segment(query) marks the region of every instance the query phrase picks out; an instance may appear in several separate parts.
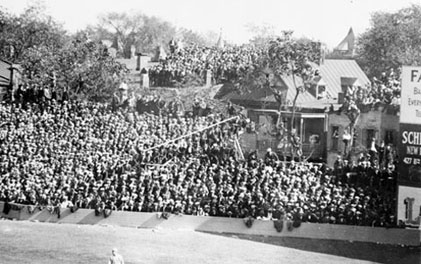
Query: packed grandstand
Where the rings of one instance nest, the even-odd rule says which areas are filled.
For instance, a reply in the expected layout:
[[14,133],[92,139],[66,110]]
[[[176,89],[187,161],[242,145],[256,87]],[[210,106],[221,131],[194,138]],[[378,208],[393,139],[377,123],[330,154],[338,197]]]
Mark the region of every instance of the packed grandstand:
[[[42,91],[39,96],[33,96],[36,92],[31,87],[21,88],[13,101],[3,101],[0,106],[0,200],[6,201],[5,212],[17,204],[30,205],[31,211],[46,208],[60,216],[60,208],[85,208],[94,209],[99,214],[109,215],[114,210],[215,216],[262,219],[287,219],[297,222],[325,223],[390,227],[396,224],[396,161],[393,149],[385,148],[380,152],[361,155],[360,159],[353,163],[339,157],[333,169],[321,164],[305,162],[285,161],[274,151],[270,150],[261,158],[254,152],[239,154],[235,142],[242,133],[247,133],[248,120],[231,109],[224,111],[206,108],[206,102],[199,100],[193,109],[184,109],[178,100],[166,101],[157,96],[134,97],[124,102],[100,103],[70,99],[67,94],[48,96]],[[196,57],[215,56],[215,62],[229,60],[235,67],[221,70],[215,77],[219,82],[223,79],[239,77],[232,72],[245,70],[240,62],[249,63],[257,53],[248,50],[244,53],[242,47],[217,54],[196,47],[172,55],[151,71],[172,66],[180,72],[201,70],[211,67],[219,69],[217,65],[205,64]],[[399,97],[399,88],[391,74],[387,79],[387,85],[379,84],[375,90],[366,91],[374,98],[370,105],[380,101],[390,103]],[[173,79],[158,79],[151,74],[153,82],[159,85],[170,85]],[[182,60],[180,56],[185,56],[187,51],[191,55]]]
[[234,46],[221,49],[214,47],[202,47],[195,45],[191,45],[183,48],[175,48],[172,53],[164,59],[157,65],[149,69],[149,73],[152,86],[165,87],[176,86],[176,84],[183,83],[188,76],[197,76],[200,81],[204,84],[206,76],[206,71],[211,69],[213,76],[213,83],[220,83],[228,81],[235,82],[244,77],[254,69],[260,56],[264,51],[262,48],[257,48],[250,45]]
[[[310,15],[321,14],[316,10],[304,16],[295,16],[292,6],[282,7],[294,17],[273,14],[276,24],[260,23],[260,15],[270,20],[274,3],[266,3],[264,8],[255,8],[254,3],[241,3],[240,8],[248,12],[238,12],[238,5],[228,5],[224,2],[204,5],[152,3],[153,10],[142,3],[142,9],[130,2],[126,13],[104,3],[89,11],[98,16],[83,28],[82,13],[78,12],[82,24],[71,30],[72,18],[55,17],[57,7],[32,2],[19,14],[16,5],[0,4],[0,156],[0,249],[0,263],[72,263],[69,251],[79,263],[198,263],[273,263],[275,259],[287,259],[295,263],[350,262],[419,263],[421,234],[421,111],[417,108],[421,95],[421,34],[421,5],[412,5],[392,14],[373,7],[347,5],[350,12],[371,11],[370,25],[356,36],[352,28],[338,46],[333,46],[340,20],[318,26]],[[170,10],[163,19],[146,11]],[[349,20],[342,28],[364,22]],[[348,11],[334,7],[336,16]],[[219,34],[213,31],[220,25]]]

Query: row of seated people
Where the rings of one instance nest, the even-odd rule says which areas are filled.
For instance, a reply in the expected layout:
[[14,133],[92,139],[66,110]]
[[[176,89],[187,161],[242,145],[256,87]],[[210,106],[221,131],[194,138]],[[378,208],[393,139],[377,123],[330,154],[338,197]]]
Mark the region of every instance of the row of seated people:
[[[209,116],[179,116],[139,114],[135,112],[129,121],[125,108],[113,112],[109,105],[87,102],[67,101],[63,103],[51,102],[41,108],[35,103],[23,108],[10,104],[0,104],[0,200],[15,203],[43,206],[69,207],[150,212],[164,212],[201,215],[236,217],[275,218],[284,217],[302,221],[363,225],[388,226],[394,224],[395,192],[393,186],[363,184],[363,177],[376,178],[384,171],[378,170],[362,169],[350,180],[340,172],[312,163],[283,163],[271,152],[262,160],[253,154],[243,160],[235,146],[235,140],[243,131],[246,124],[241,118],[223,122],[227,117],[220,113]],[[185,134],[189,136],[176,140]]]
[[191,45],[177,50],[169,55],[158,64],[149,69],[149,75],[151,86],[164,87],[171,87],[178,83],[183,83],[183,80],[189,76],[195,75],[204,83],[209,70],[212,74],[214,83],[220,83],[224,81],[236,81],[250,71],[263,51],[260,49],[249,45],[237,46],[231,46],[222,48],[210,47],[203,47],[196,45]]

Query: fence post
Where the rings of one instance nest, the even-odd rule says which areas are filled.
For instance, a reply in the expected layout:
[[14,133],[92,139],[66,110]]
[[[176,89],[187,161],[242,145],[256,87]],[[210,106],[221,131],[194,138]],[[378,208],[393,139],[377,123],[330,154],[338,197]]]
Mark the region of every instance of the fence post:
[[210,87],[212,84],[212,71],[208,69],[206,72],[206,87]]
[[142,83],[142,88],[148,88],[150,87],[149,82],[149,77],[148,73],[143,73],[141,74],[142,80],[141,79]]

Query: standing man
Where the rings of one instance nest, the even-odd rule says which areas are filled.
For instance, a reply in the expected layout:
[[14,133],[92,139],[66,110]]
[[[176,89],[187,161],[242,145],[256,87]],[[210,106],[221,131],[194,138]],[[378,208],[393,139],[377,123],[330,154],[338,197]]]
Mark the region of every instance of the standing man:
[[124,262],[123,258],[120,254],[119,255],[117,250],[118,249],[114,248],[112,250],[112,255],[109,260],[109,264],[124,264]]

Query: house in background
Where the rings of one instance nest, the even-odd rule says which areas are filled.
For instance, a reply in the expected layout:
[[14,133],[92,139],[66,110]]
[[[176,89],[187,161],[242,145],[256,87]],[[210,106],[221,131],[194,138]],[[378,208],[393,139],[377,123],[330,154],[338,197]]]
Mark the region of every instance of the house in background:
[[[279,148],[282,143],[280,138],[274,135],[279,132],[278,126],[278,122],[282,122],[284,127],[289,127],[292,117],[291,107],[296,93],[294,82],[291,76],[274,76],[270,86],[267,86],[260,89],[255,89],[248,93],[244,94],[233,92],[224,95],[220,98],[242,106],[246,109],[248,118],[257,124],[257,133],[245,134],[239,139],[245,153],[257,149],[260,155],[264,155],[265,151],[269,148],[282,152],[283,150]],[[306,157],[311,153],[314,158],[324,157],[325,134],[326,108],[335,101],[324,98],[318,100],[311,91],[305,91],[297,97],[297,110],[294,116],[296,127],[296,132],[302,141],[303,152]],[[310,145],[310,139],[316,137],[318,138],[314,148]],[[298,86],[302,85],[301,79],[295,79]],[[274,89],[278,93],[276,97],[274,93]]]
[[[398,142],[399,130],[399,105],[380,105],[373,109],[362,109],[360,116],[354,130],[355,135],[353,143],[353,152],[356,157],[360,153],[365,153],[373,147],[373,144],[380,146],[384,143],[385,145],[389,144],[396,146]],[[343,140],[343,136],[349,128],[350,121],[346,115],[337,111],[333,111],[328,114],[329,123],[328,121],[327,146],[327,156],[326,160],[329,165],[332,166],[336,160],[338,155],[344,154],[345,144]]]
[[[300,94],[297,99],[297,109],[294,117],[297,133],[301,140],[303,155],[311,159],[327,161],[331,148],[327,148],[332,144],[328,136],[331,128],[330,119],[332,110],[337,111],[342,104],[344,91],[351,86],[362,86],[369,83],[369,79],[354,60],[337,60],[325,59],[318,68],[320,74],[314,80],[308,90]],[[294,81],[291,76],[274,76],[270,86],[257,89],[245,94],[232,92],[221,97],[246,108],[248,117],[257,124],[257,133],[249,135],[243,135],[240,141],[245,151],[256,149],[263,155],[268,147],[280,151],[280,139],[275,136],[278,128],[277,123],[279,119],[284,123],[284,127],[288,127],[292,118],[292,105],[296,92]],[[336,121],[341,122],[344,127],[350,122],[346,120],[339,121],[335,115]],[[302,80],[295,78],[298,86],[302,84]],[[277,93],[276,97],[273,91]]]
[[0,100],[4,100],[6,95],[10,92],[14,92],[18,87],[18,86],[21,82],[22,76],[22,71],[20,66],[7,61],[6,60],[0,59]]
[[332,59],[352,59],[356,55],[355,46],[355,35],[353,31],[352,27],[351,27],[348,32],[348,33],[344,39],[335,47],[332,53],[328,54],[327,58]]

